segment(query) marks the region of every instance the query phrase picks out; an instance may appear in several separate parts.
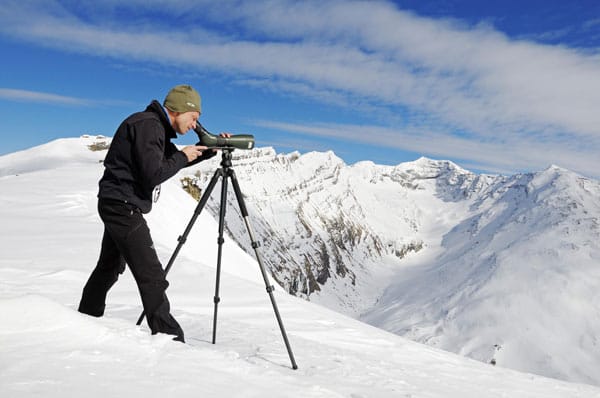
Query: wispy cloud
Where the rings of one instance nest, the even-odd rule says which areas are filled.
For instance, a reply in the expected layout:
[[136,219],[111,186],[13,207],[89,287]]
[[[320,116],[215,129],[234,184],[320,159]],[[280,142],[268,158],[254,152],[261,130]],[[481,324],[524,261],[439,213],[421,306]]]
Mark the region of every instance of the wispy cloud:
[[[334,124],[298,124],[265,120],[257,120],[252,123],[262,128],[299,134],[348,140],[352,142],[411,151],[433,157],[450,158],[463,160],[462,164],[476,164],[478,169],[501,173],[509,171],[529,170],[533,167],[538,170],[555,163],[573,169],[583,168],[593,176],[598,165],[596,149],[587,147],[581,143],[573,143],[569,141],[558,143],[545,143],[526,138],[510,139],[486,142],[449,134],[443,130],[434,131],[426,127],[408,127],[402,129],[372,125]],[[554,159],[550,163],[547,159]]]
[[584,22],[582,25],[582,29],[586,30],[587,31],[594,29],[596,29],[599,25],[600,27],[600,18],[594,18]]
[[127,101],[110,99],[88,99],[62,95],[58,94],[20,89],[8,88],[0,88],[0,98],[10,101],[19,102],[31,102],[64,105],[83,107],[100,106],[118,106],[131,105],[131,102]]
[[40,92],[18,89],[4,88],[0,88],[0,98],[12,101],[25,102],[38,102],[77,106],[89,106],[93,101],[74,97],[65,96],[49,93]]
[[[600,150],[600,52],[545,45],[526,40],[513,40],[487,25],[467,26],[454,21],[426,19],[404,11],[387,1],[222,1],[134,0],[125,3],[112,1],[66,6],[49,0],[42,2],[9,2],[0,9],[0,33],[48,46],[125,60],[184,65],[193,70],[209,70],[231,76],[232,80],[255,84],[342,106],[361,106],[379,116],[396,114],[411,115],[407,118],[382,117],[379,122],[389,122],[390,126],[376,133],[392,137],[402,148],[487,164],[491,169],[524,168],[557,163],[583,172],[597,174],[597,154]],[[149,17],[155,8],[181,22],[178,28]],[[301,131],[305,134],[335,134],[332,126],[316,131],[311,124]],[[121,18],[123,7],[129,10],[127,24]]]

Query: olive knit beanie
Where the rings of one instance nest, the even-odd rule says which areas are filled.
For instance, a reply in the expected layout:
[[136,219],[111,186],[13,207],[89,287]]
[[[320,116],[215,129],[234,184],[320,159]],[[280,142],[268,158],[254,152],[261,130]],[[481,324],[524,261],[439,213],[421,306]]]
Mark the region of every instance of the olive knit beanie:
[[189,85],[178,85],[171,89],[165,98],[163,105],[168,109],[174,112],[187,112],[194,111],[201,112],[201,99],[199,93]]

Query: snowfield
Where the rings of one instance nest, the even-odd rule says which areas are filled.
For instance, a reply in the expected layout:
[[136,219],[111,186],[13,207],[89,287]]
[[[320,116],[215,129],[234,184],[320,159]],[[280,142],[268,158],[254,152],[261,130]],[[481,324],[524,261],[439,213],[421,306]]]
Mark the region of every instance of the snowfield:
[[[424,158],[392,167],[366,162],[347,165],[333,153],[278,154],[271,148],[235,152],[233,162],[251,215],[256,221],[257,239],[262,243],[268,268],[286,291],[404,337],[487,363],[564,380],[600,385],[600,249],[600,182],[552,165],[542,171],[508,176],[474,174],[451,162]],[[230,234],[248,252],[252,252],[241,218],[232,211],[226,223]],[[216,158],[182,172],[206,185],[220,159]],[[218,202],[208,201],[208,212],[218,215]]]
[[[97,137],[58,140],[36,148],[0,157],[0,397],[199,397],[462,397],[600,397],[599,387],[556,380],[494,366],[417,343],[288,294],[278,287],[274,292],[299,368],[293,371],[256,262],[227,237],[225,242],[216,345],[211,344],[216,250],[217,224],[207,211],[201,214],[169,276],[170,286],[168,293],[174,314],[186,333],[187,344],[173,342],[168,335],[150,336],[147,326],[134,326],[142,307],[130,271],[126,271],[110,293],[104,318],[93,318],[76,312],[82,287],[94,266],[99,252],[102,226],[96,212],[97,181],[101,177],[103,152],[92,152],[87,148]],[[162,185],[161,198],[147,217],[162,264],[167,262],[197,203],[181,189],[177,177]]]

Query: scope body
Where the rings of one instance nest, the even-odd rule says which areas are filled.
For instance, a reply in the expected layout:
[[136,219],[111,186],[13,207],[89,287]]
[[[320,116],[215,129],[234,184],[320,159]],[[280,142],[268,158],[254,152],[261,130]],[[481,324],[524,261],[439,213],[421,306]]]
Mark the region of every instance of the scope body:
[[223,137],[211,133],[207,130],[198,122],[196,127],[194,130],[199,138],[199,144],[211,148],[233,148],[247,150],[254,148],[254,135],[244,134],[233,135],[230,137]]

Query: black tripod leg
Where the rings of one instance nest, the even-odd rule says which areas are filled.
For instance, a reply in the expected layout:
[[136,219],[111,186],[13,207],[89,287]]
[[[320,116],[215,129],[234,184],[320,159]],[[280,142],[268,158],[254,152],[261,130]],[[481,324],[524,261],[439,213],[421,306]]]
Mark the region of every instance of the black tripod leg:
[[[224,174],[222,169],[217,169],[201,198],[197,206],[191,219],[182,235],[178,237],[178,244],[170,258],[165,270],[165,276],[169,272],[181,248],[185,243],[190,232],[194,224],[207,202],[219,178],[223,176]],[[145,312],[143,310],[136,324],[136,325],[140,326],[145,316]]]
[[222,255],[222,246],[224,242],[223,234],[227,202],[227,190],[228,186],[227,181],[227,171],[225,171],[222,181],[220,204],[218,236],[218,251],[217,262],[216,277],[214,301],[213,331],[212,336],[212,343],[215,344],[216,340],[217,315],[218,309],[218,305],[220,301],[219,293]]
[[[260,243],[255,240],[254,234],[251,226],[249,220],[248,212],[244,202],[240,187],[233,169],[231,169],[229,173],[240,210],[250,237],[252,246],[254,250],[261,273],[265,283],[266,289],[269,295],[280,330],[292,364],[292,369],[298,369],[281,317],[279,313],[273,292],[274,290],[274,286],[270,285],[269,279],[264,266],[262,260],[258,247],[260,247]],[[224,179],[225,181],[227,176],[226,175]]]

